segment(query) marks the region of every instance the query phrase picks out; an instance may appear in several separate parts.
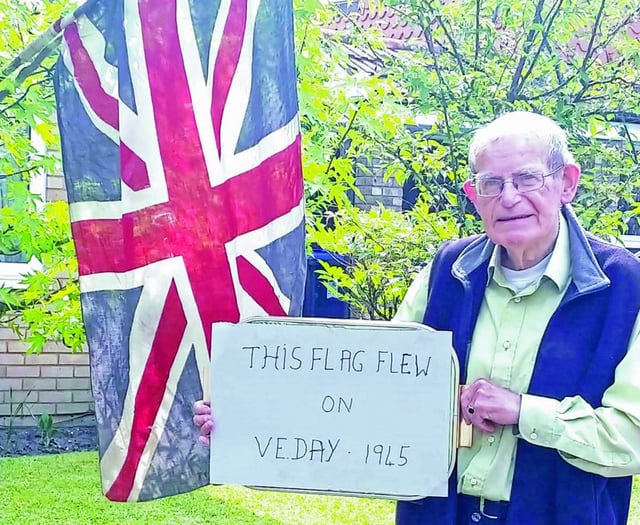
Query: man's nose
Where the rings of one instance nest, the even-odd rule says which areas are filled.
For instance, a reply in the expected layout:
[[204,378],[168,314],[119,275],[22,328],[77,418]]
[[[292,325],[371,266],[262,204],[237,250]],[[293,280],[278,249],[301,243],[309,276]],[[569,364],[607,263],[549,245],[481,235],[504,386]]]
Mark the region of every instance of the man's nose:
[[506,206],[511,206],[518,202],[521,198],[521,194],[515,187],[511,180],[505,180],[503,186],[502,191],[500,197],[502,203]]

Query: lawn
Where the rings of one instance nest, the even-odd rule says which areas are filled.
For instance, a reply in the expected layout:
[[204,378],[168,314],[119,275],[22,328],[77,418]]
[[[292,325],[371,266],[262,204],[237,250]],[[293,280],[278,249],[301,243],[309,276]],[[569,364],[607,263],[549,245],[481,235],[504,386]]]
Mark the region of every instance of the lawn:
[[240,487],[207,487],[182,495],[144,503],[111,503],[103,497],[99,484],[97,454],[88,452],[16,458],[0,458],[0,524],[5,525],[38,525],[42,524],[89,525],[205,525],[393,525],[393,503],[389,501],[291,494],[253,490]]
[[[86,453],[55,455],[0,459],[0,522],[4,525],[64,524],[69,525],[182,525],[391,525],[393,521],[393,503],[388,501],[304,495],[259,491],[238,487],[207,487],[182,495],[144,503],[128,504],[111,503],[101,495],[98,476],[97,453]],[[636,478],[629,525],[640,525],[640,478]]]

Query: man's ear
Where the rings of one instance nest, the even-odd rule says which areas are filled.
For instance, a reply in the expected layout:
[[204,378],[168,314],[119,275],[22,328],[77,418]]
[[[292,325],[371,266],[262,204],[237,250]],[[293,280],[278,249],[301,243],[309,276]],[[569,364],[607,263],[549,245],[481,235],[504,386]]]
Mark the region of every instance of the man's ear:
[[578,185],[580,179],[581,171],[579,166],[572,164],[567,164],[564,168],[562,176],[562,187],[561,200],[562,204],[568,204],[573,200],[577,191]]
[[466,195],[474,204],[474,206],[477,202],[477,193],[475,188],[469,179],[463,185],[463,189]]

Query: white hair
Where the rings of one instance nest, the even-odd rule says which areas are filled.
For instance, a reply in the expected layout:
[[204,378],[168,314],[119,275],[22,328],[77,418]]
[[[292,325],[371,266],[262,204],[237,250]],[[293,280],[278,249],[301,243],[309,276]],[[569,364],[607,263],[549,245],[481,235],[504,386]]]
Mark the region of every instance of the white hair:
[[496,139],[507,136],[534,137],[547,147],[548,155],[547,162],[549,169],[559,168],[564,165],[575,163],[573,156],[568,148],[566,133],[558,124],[548,117],[535,113],[523,111],[513,111],[502,115],[491,122],[478,129],[475,133],[469,146],[468,162],[471,172],[475,174],[475,168],[477,156]]

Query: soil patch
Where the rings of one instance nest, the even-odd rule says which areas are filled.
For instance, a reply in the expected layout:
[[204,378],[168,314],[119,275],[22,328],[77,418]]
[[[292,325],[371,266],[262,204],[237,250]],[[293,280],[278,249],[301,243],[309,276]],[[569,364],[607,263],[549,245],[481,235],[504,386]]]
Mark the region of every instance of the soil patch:
[[6,426],[0,426],[0,457],[10,457],[30,455],[56,454],[69,452],[97,450],[97,436],[95,425],[65,426],[55,426],[56,432],[48,443],[43,438],[41,430],[37,427],[14,427],[10,429]]

